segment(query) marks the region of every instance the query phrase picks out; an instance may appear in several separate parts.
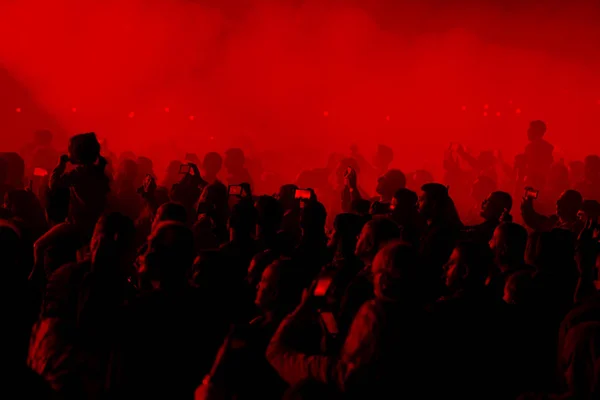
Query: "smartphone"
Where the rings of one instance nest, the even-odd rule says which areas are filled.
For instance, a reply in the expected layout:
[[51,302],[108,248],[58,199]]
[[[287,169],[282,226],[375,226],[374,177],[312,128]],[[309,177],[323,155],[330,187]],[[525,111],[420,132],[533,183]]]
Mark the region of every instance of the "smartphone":
[[320,316],[329,334],[336,336],[339,332],[338,328],[337,323],[333,314],[334,313],[328,312],[322,312],[321,311]]
[[323,277],[318,280],[314,290],[312,294],[316,297],[322,297],[326,295],[332,282],[332,278],[330,277]]
[[539,190],[537,190],[527,187],[529,188],[525,188],[525,196],[526,198],[537,199],[539,195]]
[[37,167],[39,168],[35,168],[33,172],[33,175],[37,177],[44,177],[48,175],[48,171],[46,169]]
[[312,191],[309,189],[296,189],[295,192],[295,199],[300,200],[310,200],[312,197]]
[[189,164],[182,164],[179,169],[179,174],[189,174],[191,169]]
[[243,194],[243,189],[241,185],[229,185],[228,190],[229,197],[230,196],[237,196],[241,197]]

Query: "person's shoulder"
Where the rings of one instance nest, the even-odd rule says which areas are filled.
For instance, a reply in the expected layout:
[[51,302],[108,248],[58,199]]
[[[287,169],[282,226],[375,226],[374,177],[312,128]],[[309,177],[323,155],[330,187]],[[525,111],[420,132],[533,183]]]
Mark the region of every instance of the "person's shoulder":
[[60,267],[55,271],[54,271],[50,277],[51,280],[68,280],[76,276],[80,276],[81,277],[91,269],[91,261],[87,260],[80,262],[74,262],[65,264]]

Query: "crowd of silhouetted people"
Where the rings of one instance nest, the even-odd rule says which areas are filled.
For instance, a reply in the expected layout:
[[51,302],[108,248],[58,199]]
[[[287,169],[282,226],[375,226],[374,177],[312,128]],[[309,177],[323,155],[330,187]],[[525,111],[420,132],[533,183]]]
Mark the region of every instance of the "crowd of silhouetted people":
[[555,159],[553,146],[544,139],[546,123],[533,120],[527,133],[529,144],[509,163],[496,150],[473,151],[452,143],[443,157],[443,178],[422,169],[406,173],[392,167],[395,151],[382,143],[370,161],[353,145],[347,154],[332,153],[324,167],[302,170],[293,183],[283,181],[276,172],[263,170],[260,157],[247,157],[242,149],[186,155],[184,161],[173,161],[159,181],[151,159],[126,152],[115,154],[91,132],[72,136],[65,152],[53,142],[52,133],[39,130],[20,152],[0,153],[0,261],[3,277],[5,350],[3,356],[7,398],[65,399],[146,398],[215,400],[282,399],[600,399],[600,156],[591,154],[582,161]]

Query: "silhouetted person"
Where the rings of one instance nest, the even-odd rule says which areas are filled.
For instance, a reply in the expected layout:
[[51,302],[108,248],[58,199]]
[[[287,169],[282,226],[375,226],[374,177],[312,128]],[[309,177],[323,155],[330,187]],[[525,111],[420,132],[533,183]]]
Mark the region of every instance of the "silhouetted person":
[[419,212],[427,224],[420,243],[420,252],[424,279],[428,281],[427,290],[423,295],[432,299],[439,297],[443,292],[443,282],[441,282],[442,269],[451,254],[462,227],[457,211],[446,187],[436,182],[422,186],[418,202]]
[[466,227],[467,231],[466,233],[469,238],[487,243],[492,237],[496,228],[500,223],[502,218],[510,218],[510,212],[512,208],[512,197],[506,192],[497,191],[489,194],[481,204],[480,215],[485,221],[480,224],[468,227]]
[[576,188],[583,196],[587,200],[595,200],[600,201],[600,157],[596,155],[590,155],[585,158],[584,165],[584,173],[583,180],[576,183]]
[[218,180],[218,175],[221,170],[223,162],[221,155],[215,152],[210,152],[205,155],[202,163],[203,177],[206,181],[212,184],[213,183]]
[[401,238],[408,243],[415,245],[417,245],[424,228],[424,221],[419,214],[417,206],[418,196],[415,192],[405,188],[399,190],[395,193],[391,203],[392,207],[391,219],[398,224],[401,229]]
[[566,190],[556,202],[556,214],[548,217],[540,214],[535,211],[533,205],[534,199],[530,197],[525,197],[521,205],[521,213],[525,224],[535,231],[549,231],[555,228],[565,229],[578,234],[582,227],[582,221],[578,218],[577,214],[581,207],[583,202],[583,198],[579,192],[572,190]]
[[225,154],[224,166],[227,172],[227,183],[230,185],[238,185],[244,183],[248,183],[252,188],[253,184],[253,180],[245,166],[245,156],[243,151],[238,148],[231,148],[226,151]]
[[423,354],[423,333],[429,331],[414,295],[418,288],[418,257],[414,249],[406,244],[391,243],[379,252],[373,263],[374,285],[374,298],[363,305],[354,319],[349,333],[340,352],[330,355],[307,355],[293,345],[302,339],[302,331],[297,329],[297,324],[315,313],[314,298],[306,294],[301,304],[282,322],[267,348],[267,359],[285,381],[303,398],[319,398],[328,393],[327,398],[335,398],[335,392],[344,392],[350,398],[387,398],[400,388],[408,393],[422,393],[426,390],[414,379],[420,376],[427,361]]
[[373,200],[385,203],[391,203],[395,193],[399,190],[405,188],[406,184],[406,178],[404,174],[399,170],[393,169],[386,172],[381,176],[378,179],[376,191],[379,197]]
[[525,149],[525,156],[527,180],[527,184],[535,188],[543,188],[546,180],[546,175],[553,162],[553,156],[554,146],[549,143],[543,138],[546,132],[546,124],[542,121],[537,120],[531,122],[527,133],[529,142]]

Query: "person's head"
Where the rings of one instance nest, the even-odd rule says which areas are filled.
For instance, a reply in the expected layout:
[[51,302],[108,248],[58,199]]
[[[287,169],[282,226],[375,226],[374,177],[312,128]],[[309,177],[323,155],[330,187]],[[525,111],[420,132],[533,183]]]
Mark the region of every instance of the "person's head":
[[285,211],[293,209],[297,207],[297,202],[295,199],[295,194],[298,187],[293,184],[285,184],[280,187],[277,197],[282,206]]
[[96,162],[100,154],[100,145],[96,137],[95,133],[91,132],[89,133],[79,134],[70,138],[68,152],[69,150],[69,158],[71,163],[79,165],[90,165]]
[[148,174],[154,175],[153,165],[153,161],[149,158],[147,157],[141,156],[137,158],[137,160],[138,170],[141,175],[145,176]]
[[401,237],[401,231],[397,224],[391,220],[386,218],[378,218],[367,222],[362,229],[356,245],[355,255],[361,259],[366,263],[371,263],[378,251],[385,245],[391,241]]
[[535,120],[530,123],[527,134],[528,134],[528,138],[530,141],[537,140],[542,138],[546,132],[546,125],[543,121],[539,120]]
[[376,192],[383,197],[391,198],[399,190],[405,188],[406,184],[406,178],[403,172],[397,169],[389,170],[379,177],[376,188]]
[[300,217],[300,226],[304,236],[309,235],[316,235],[315,237],[322,235],[324,235],[327,216],[327,213],[325,207],[317,201],[309,201],[301,208]]
[[[101,217],[96,224],[90,245],[91,257],[92,265],[96,268],[102,268],[105,272],[108,268],[112,269],[132,265],[135,257],[135,248],[134,244],[135,232],[135,227],[133,221],[127,217],[119,213],[112,213]],[[111,271],[124,273],[126,271],[121,270]]]
[[410,216],[415,214],[418,210],[417,208],[418,198],[417,194],[411,190],[405,188],[397,191],[395,193],[391,203],[392,209],[392,216],[399,217]]
[[497,264],[501,265],[516,265],[524,263],[526,247],[527,247],[528,235],[527,230],[522,226],[518,224],[510,222],[503,222],[495,229],[492,238],[489,243],[490,248],[494,253]]
[[289,259],[281,259],[273,262],[263,271],[260,281],[257,286],[257,291],[255,300],[255,304],[263,311],[275,312],[280,315],[284,315],[293,310],[296,305],[300,302],[302,295],[303,288],[300,283],[298,267]]
[[600,177],[600,157],[597,155],[588,155],[584,161],[584,174],[585,178],[591,182],[597,182]]
[[577,218],[577,214],[581,207],[583,202],[583,198],[581,194],[574,190],[568,190],[563,192],[559,198],[556,203],[556,212],[559,217],[563,219],[571,220]]
[[582,220],[586,220],[589,218],[596,218],[600,217],[600,202],[593,200],[584,200],[578,214]]
[[357,239],[360,234],[365,221],[365,219],[359,215],[348,213],[341,213],[336,216],[334,222],[333,230],[329,238],[328,247],[336,251],[337,256],[343,258],[348,258],[353,256],[356,248]]
[[233,206],[230,213],[228,225],[231,233],[232,233],[238,238],[250,238],[255,232],[258,219],[258,213],[252,202],[248,200],[243,200]]
[[262,233],[272,234],[276,233],[281,228],[283,217],[283,209],[280,203],[274,197],[264,195],[259,197],[255,204],[255,207],[258,213],[258,222],[257,226],[258,234],[264,234]]
[[384,301],[394,301],[413,302],[418,299],[419,276],[418,253],[414,247],[400,241],[395,240],[385,245],[382,249],[378,251],[373,261],[372,269],[374,284],[374,292],[376,299]]
[[504,211],[510,212],[512,208],[512,198],[510,194],[506,192],[501,191],[492,192],[482,203],[480,214],[486,221],[498,221],[502,215]]
[[222,168],[223,160],[220,154],[215,152],[210,152],[205,155],[203,160],[202,167],[207,177],[216,177]]
[[485,176],[479,176],[473,183],[471,189],[471,196],[476,202],[480,202],[486,198],[489,194],[496,190],[497,186],[495,181],[489,177]]
[[245,163],[245,156],[243,150],[239,148],[232,148],[225,151],[225,156],[224,165],[228,172],[234,172],[239,170],[243,168]]
[[25,179],[25,163],[22,157],[18,153],[14,152],[4,152],[0,154],[0,158],[4,161],[5,165],[4,169],[6,176],[3,182],[16,188],[23,188]]
[[53,136],[50,130],[39,130],[34,132],[34,141],[35,145],[42,147],[50,146],[52,144]]
[[380,171],[383,171],[388,169],[394,158],[394,154],[391,148],[383,144],[379,144],[376,152],[373,158],[373,166]]
[[150,236],[148,240],[148,247],[146,252],[142,258],[142,264],[140,270],[140,275],[152,284],[156,288],[179,288],[186,284],[186,275],[193,263],[195,258],[193,233],[184,224],[170,221],[159,224]]
[[451,201],[449,196],[447,187],[438,183],[429,183],[421,186],[421,192],[418,199],[418,208],[419,212],[424,218],[428,220],[436,218],[442,218],[444,214],[447,210]]
[[27,223],[36,225],[44,223],[45,218],[43,209],[37,197],[30,191],[22,189],[13,190],[6,193],[4,199],[4,207],[10,211],[12,215],[21,219]]
[[453,292],[463,289],[465,290],[480,289],[484,287],[493,265],[493,254],[487,244],[474,241],[465,241],[457,244],[444,268],[446,286]]
[[506,303],[521,306],[530,306],[536,303],[537,296],[534,275],[534,271],[530,270],[522,270],[512,273],[507,279],[504,287],[503,300]]
[[153,231],[162,223],[170,221],[185,224],[187,223],[187,212],[184,206],[178,203],[168,202],[158,208],[154,218],[151,231]]

